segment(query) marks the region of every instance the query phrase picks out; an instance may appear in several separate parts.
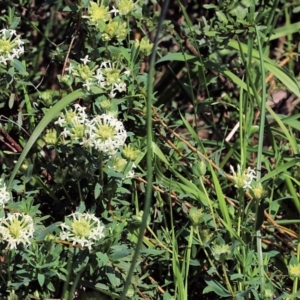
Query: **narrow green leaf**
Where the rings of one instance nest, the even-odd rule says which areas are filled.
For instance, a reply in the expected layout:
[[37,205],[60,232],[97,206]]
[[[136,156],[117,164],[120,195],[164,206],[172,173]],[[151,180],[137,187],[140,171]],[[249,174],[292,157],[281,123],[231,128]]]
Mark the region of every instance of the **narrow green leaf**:
[[161,161],[162,161],[167,165],[169,165],[169,163],[165,156],[158,146],[157,145],[156,143],[152,142],[152,146],[153,152],[154,153],[158,156]]
[[217,198],[222,215],[230,231],[231,236],[233,231],[232,226],[232,224],[228,210],[226,201],[223,194],[222,189],[219,182],[217,177],[213,169],[210,165],[208,165],[210,169],[212,175],[213,183],[214,184]]
[[97,199],[100,195],[102,188],[102,186],[97,182],[94,189],[94,198]]
[[[300,89],[298,84],[294,77],[289,74],[282,68],[276,64],[270,59],[267,57],[263,57],[264,65],[264,67],[276,77],[292,92],[298,97],[300,97]],[[244,54],[248,54],[248,48],[246,44],[240,43],[240,47],[238,42],[234,40],[230,40],[229,44],[227,45],[239,52],[241,48]],[[254,49],[252,49],[252,57],[257,60],[259,60],[260,56],[258,51]]]
[[42,274],[39,273],[37,277],[38,277],[38,281],[41,287],[44,285],[45,280],[45,276],[46,275]]
[[212,292],[222,297],[227,297],[231,296],[231,295],[228,290],[224,288],[221,284],[216,281],[210,280],[205,280],[207,287],[203,290],[203,294],[205,294],[211,292]]

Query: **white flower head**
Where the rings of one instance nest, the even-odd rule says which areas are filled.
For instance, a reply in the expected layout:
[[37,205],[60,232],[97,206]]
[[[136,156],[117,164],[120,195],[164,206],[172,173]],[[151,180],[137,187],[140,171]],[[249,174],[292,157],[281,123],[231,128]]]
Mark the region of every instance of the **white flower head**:
[[7,202],[9,202],[11,198],[11,194],[10,193],[7,189],[6,185],[3,179],[4,178],[0,178],[0,207],[3,208]]
[[3,29],[1,30],[0,31],[0,63],[6,65],[8,61],[12,61],[15,58],[19,58],[19,54],[20,55],[24,53],[24,46],[21,46],[25,43],[21,40],[19,35],[16,35],[16,30]]
[[108,60],[101,63],[99,68],[96,70],[97,75],[93,77],[97,78],[98,84],[101,88],[111,88],[110,94],[110,98],[114,98],[116,95],[115,91],[121,92],[126,91],[126,83],[121,79],[124,73],[127,77],[128,75],[125,74],[130,74],[130,72],[127,68],[124,72],[122,67],[116,66],[116,63],[112,62]]
[[82,213],[76,212],[66,217],[66,222],[61,224],[61,228],[62,230],[60,234],[60,239],[72,242],[73,245],[77,244],[83,247],[87,247],[90,251],[93,244],[103,237],[105,236],[104,231],[105,227],[101,224],[99,219],[92,214],[88,213]]
[[95,149],[102,152],[109,154],[107,155],[112,155],[116,153],[119,148],[124,145],[127,135],[126,131],[122,122],[118,120],[111,115],[103,114],[99,115],[92,119],[88,127],[88,133],[93,141],[94,140]]
[[18,244],[30,245],[31,241],[30,239],[33,237],[34,232],[34,228],[33,219],[28,215],[20,213],[8,213],[8,217],[0,219],[0,230],[1,242],[3,243],[7,242],[7,248],[12,249],[16,249]]
[[242,172],[239,163],[237,166],[237,171],[236,173],[234,169],[230,164],[230,168],[232,173],[233,174],[232,179],[235,184],[235,187],[240,188],[242,188],[246,190],[252,188],[251,185],[252,182],[255,177],[256,179],[256,174],[254,169],[252,169],[249,167]]

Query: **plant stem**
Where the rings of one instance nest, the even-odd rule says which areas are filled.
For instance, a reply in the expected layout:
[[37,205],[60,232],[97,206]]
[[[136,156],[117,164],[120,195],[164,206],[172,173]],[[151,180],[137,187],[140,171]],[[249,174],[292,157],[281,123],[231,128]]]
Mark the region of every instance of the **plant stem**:
[[69,298],[70,294],[68,288],[69,290],[69,284],[71,279],[72,271],[73,262],[74,252],[74,248],[72,247],[71,246],[68,250],[68,255],[67,270],[67,274],[66,281],[64,282],[62,294],[62,300],[69,300]]
[[225,264],[223,258],[221,264],[222,264],[222,268],[226,283],[226,285],[232,296],[234,299],[234,292],[231,285],[227,275],[227,272]]
[[75,278],[72,286],[69,292],[69,299],[67,300],[73,300],[76,287],[77,287],[79,280],[82,274],[86,267],[85,265],[78,273]]

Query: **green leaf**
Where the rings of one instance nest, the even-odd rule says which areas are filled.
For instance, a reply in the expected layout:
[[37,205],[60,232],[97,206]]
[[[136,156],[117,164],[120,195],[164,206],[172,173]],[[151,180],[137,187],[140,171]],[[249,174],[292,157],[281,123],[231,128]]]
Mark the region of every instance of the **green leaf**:
[[15,93],[11,93],[9,99],[9,103],[8,104],[10,109],[12,109],[13,105],[14,105],[15,97]]
[[118,275],[116,273],[113,267],[109,265],[108,265],[105,267],[105,271],[106,275],[108,278],[113,288],[115,288],[120,285],[120,279]]
[[53,224],[52,224],[49,226],[47,228],[37,235],[36,240],[38,242],[44,241],[46,236],[49,234],[50,234],[56,230],[60,226],[61,222],[57,222]]
[[14,68],[18,70],[21,75],[27,76],[29,75],[28,72],[27,72],[25,67],[22,63],[22,62],[16,59],[13,59],[12,64]]
[[269,179],[277,176],[285,171],[290,168],[294,167],[298,162],[298,160],[296,159],[292,159],[286,163],[275,167],[277,168],[267,173],[260,181],[261,183]]
[[203,290],[203,294],[205,294],[211,292],[212,292],[222,297],[230,297],[231,295],[228,290],[224,288],[221,284],[215,281],[211,280],[205,280],[205,281],[208,286]]
[[218,6],[217,6],[213,4],[205,4],[202,6],[206,9],[218,9]]
[[97,258],[101,261],[103,267],[104,266],[107,264],[108,260],[109,260],[107,255],[106,253],[98,252],[96,254]]
[[25,182],[28,183],[31,179],[33,168],[33,164],[31,164],[27,167],[25,177]]
[[124,258],[128,256],[132,253],[132,250],[130,249],[122,249],[124,250],[114,252],[110,254],[109,255],[109,259],[113,261],[116,261],[120,259]]
[[270,40],[274,40],[279,38],[284,37],[290,34],[298,33],[300,30],[300,22],[295,22],[297,23],[288,24],[275,29],[274,28],[274,33],[270,36]]
[[164,62],[171,61],[187,61],[192,62],[197,61],[199,60],[197,56],[188,54],[180,53],[170,53],[172,54],[168,54],[159,59],[156,63],[157,64]]
[[260,230],[262,223],[263,225],[264,219],[264,214],[265,206],[263,201],[261,201],[261,203],[259,205],[256,216],[255,227],[255,231]]
[[41,287],[44,285],[45,280],[45,276],[46,275],[42,274],[39,273],[37,277],[38,277],[38,281]]
[[76,12],[80,11],[80,6],[76,5],[71,5],[64,7],[63,11],[68,12]]
[[94,198],[97,199],[100,195],[102,188],[102,186],[97,182],[94,189]]
[[166,158],[163,153],[157,145],[156,143],[152,142],[152,146],[153,152],[154,153],[158,156],[161,161],[162,161],[167,165],[169,165],[169,163],[167,159]]
[[12,83],[14,76],[14,68],[12,68],[14,67],[10,68],[6,74],[6,82],[8,85]]
[[219,11],[216,11],[216,14],[219,21],[225,25],[229,24],[228,23],[228,20],[223,12]]
[[231,235],[233,231],[231,219],[227,207],[226,201],[219,181],[214,170],[213,169],[211,165],[208,165],[210,169],[212,176],[212,180],[215,187],[215,189],[219,205],[222,215],[227,225],[230,230],[229,230]]
[[[267,57],[263,57],[264,65],[264,67],[282,82],[287,88],[289,90],[294,93],[297,97],[300,97],[300,91],[299,86],[296,80],[292,75],[288,73],[282,68],[275,63],[270,59]],[[228,46],[238,51],[240,51],[240,47],[241,47],[242,51],[246,56],[248,52],[248,47],[246,44],[240,43],[240,46],[239,43],[238,42],[234,40],[230,40],[228,44]],[[260,55],[258,51],[254,49],[252,49],[252,57],[258,61],[260,59]]]

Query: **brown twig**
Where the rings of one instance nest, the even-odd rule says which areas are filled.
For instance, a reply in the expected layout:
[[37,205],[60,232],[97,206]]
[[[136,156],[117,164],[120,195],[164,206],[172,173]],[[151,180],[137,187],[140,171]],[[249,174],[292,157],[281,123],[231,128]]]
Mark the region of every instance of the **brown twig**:
[[10,146],[9,148],[13,149],[13,152],[16,152],[21,153],[23,149],[22,148],[6,131],[2,128],[0,126],[0,134],[2,134],[4,138],[7,142],[7,143],[6,146],[8,143]]

